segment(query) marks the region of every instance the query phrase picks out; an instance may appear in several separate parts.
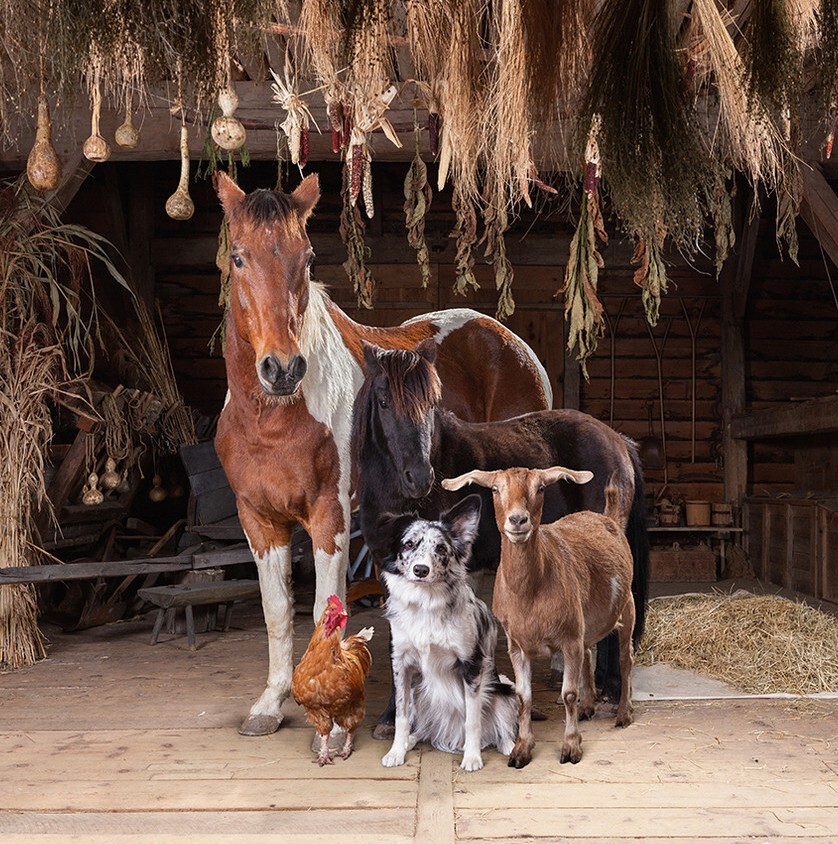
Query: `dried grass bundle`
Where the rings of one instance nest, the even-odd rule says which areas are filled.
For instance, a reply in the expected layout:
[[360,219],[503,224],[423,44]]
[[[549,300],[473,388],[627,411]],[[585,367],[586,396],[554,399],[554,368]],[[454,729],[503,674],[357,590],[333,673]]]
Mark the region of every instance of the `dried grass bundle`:
[[349,4],[344,0],[306,0],[302,4],[297,28],[299,48],[298,56],[302,67],[307,68],[324,87],[324,99],[331,109],[347,100],[345,87],[339,75],[344,65],[347,50],[346,35],[346,18]]
[[477,242],[477,214],[473,203],[464,194],[459,184],[455,184],[452,197],[452,205],[456,218],[455,227],[449,236],[455,240],[456,253],[455,258],[455,279],[453,287],[454,292],[465,296],[470,289],[478,290],[479,284],[473,271],[475,261],[473,253],[473,249]]
[[[711,166],[702,144],[698,121],[686,95],[685,70],[676,45],[677,25],[674,0],[605,0],[592,24],[592,69],[585,110],[585,132],[593,115],[601,114],[602,126],[599,141],[602,157],[603,178],[607,181],[614,208],[631,234],[647,240],[663,227],[680,247],[691,251],[702,236],[704,213],[698,198]],[[659,203],[649,202],[652,193],[656,193]]]
[[757,596],[739,592],[733,594],[687,595],[649,601],[644,639],[637,656],[638,664],[647,665],[660,662],[711,676],[751,694],[838,692],[838,618],[797,602],[776,596]]

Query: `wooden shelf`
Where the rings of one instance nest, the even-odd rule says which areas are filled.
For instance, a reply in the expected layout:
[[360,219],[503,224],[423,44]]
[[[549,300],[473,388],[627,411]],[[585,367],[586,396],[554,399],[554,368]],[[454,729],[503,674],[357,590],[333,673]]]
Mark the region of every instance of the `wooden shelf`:
[[834,431],[838,431],[838,395],[808,400],[804,402],[783,404],[772,410],[740,416],[734,419],[731,424],[731,434],[736,439],[754,439],[815,434]]
[[708,533],[738,533],[743,532],[743,528],[737,527],[707,526],[656,526],[648,528],[648,532],[668,532],[695,533],[699,532]]

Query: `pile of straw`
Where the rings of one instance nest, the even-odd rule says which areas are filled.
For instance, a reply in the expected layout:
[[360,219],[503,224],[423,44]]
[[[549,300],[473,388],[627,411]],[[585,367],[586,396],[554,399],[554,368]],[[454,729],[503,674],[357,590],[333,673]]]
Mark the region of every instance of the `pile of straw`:
[[637,664],[666,663],[674,667],[698,672],[730,684],[748,694],[790,693],[803,695],[824,692],[838,692],[838,618],[803,604],[777,596],[757,596],[739,592],[733,594],[687,595],[653,600],[648,605],[644,639],[637,656]]

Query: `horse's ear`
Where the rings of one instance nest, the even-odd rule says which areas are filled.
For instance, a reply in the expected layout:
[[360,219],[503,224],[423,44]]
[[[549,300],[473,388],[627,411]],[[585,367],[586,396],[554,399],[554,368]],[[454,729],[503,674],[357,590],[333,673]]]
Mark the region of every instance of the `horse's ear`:
[[567,480],[577,484],[585,484],[591,481],[594,476],[592,472],[585,470],[576,471],[559,466],[555,466],[544,470],[540,470],[540,475],[542,482],[545,486],[558,482],[560,480]]
[[226,214],[228,218],[233,216],[235,212],[241,204],[245,197],[244,191],[223,171],[218,171],[216,181],[216,191]]
[[315,172],[307,176],[298,186],[294,191],[291,196],[292,201],[304,225],[306,223],[320,197],[319,178]]
[[472,483],[489,488],[493,486],[495,478],[495,472],[479,470],[472,470],[472,471],[451,479],[443,479],[441,483],[444,489],[451,491],[455,491],[468,484]]
[[377,345],[361,340],[364,358],[365,368],[369,370],[374,370],[380,366],[378,355],[381,350]]
[[448,511],[440,516],[440,520],[448,529],[454,542],[458,545],[461,553],[470,547],[477,535],[481,511],[481,497],[475,493],[464,498]]
[[415,350],[419,355],[432,364],[436,362],[438,347],[436,341],[432,338],[426,338],[417,345]]

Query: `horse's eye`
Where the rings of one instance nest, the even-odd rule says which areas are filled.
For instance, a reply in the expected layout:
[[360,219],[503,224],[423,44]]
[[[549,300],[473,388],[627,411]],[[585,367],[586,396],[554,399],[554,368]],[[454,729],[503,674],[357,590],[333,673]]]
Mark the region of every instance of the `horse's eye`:
[[239,255],[232,255],[231,259],[234,266],[238,269],[242,268],[244,263],[242,259]]
[[378,402],[381,409],[388,409],[388,402],[386,398],[379,398]]

